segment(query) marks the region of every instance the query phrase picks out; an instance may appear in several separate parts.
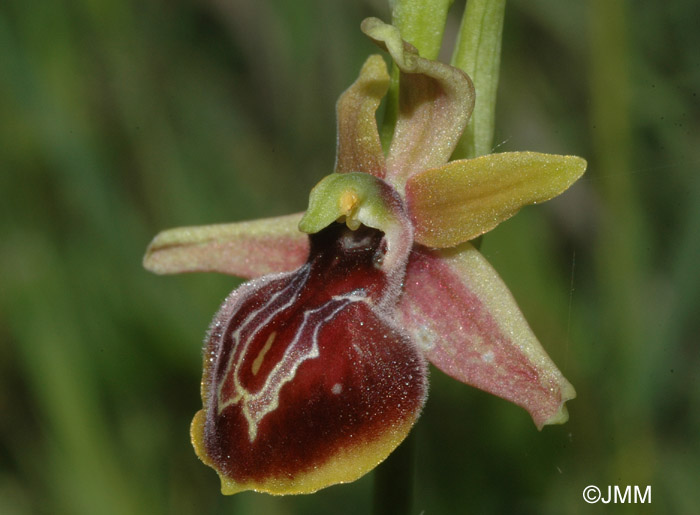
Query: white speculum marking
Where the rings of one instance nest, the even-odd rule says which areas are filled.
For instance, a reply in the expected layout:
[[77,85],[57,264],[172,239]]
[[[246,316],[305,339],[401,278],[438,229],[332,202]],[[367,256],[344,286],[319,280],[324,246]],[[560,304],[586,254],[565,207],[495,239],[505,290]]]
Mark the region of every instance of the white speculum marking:
[[[356,292],[334,297],[319,307],[304,311],[303,319],[292,340],[288,345],[282,357],[268,374],[264,384],[257,392],[250,392],[241,384],[240,377],[248,349],[259,332],[278,314],[293,304],[309,277],[309,268],[307,264],[289,285],[269,298],[267,302],[254,312],[250,313],[240,326],[231,334],[233,349],[217,392],[218,408],[219,413],[229,406],[240,403],[242,412],[248,423],[248,432],[251,443],[256,438],[259,424],[262,419],[278,407],[280,391],[285,384],[293,380],[300,365],[305,361],[319,356],[318,336],[321,328],[350,303],[367,300]],[[259,372],[265,357],[276,337],[276,332],[272,332],[250,367],[254,376]],[[222,395],[222,389],[228,377],[233,377],[234,394],[226,399]],[[338,395],[343,386],[336,383],[331,391]],[[268,312],[264,320],[256,320],[260,314]],[[279,300],[288,296],[289,300],[283,303]],[[337,386],[340,390],[335,392]]]

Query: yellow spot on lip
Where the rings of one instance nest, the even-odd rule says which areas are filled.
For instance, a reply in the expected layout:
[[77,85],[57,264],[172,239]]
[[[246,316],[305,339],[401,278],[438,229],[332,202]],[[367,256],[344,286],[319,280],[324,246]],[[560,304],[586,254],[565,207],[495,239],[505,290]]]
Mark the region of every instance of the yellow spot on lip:
[[269,351],[276,336],[276,331],[273,331],[268,338],[265,344],[254,361],[251,368],[253,375],[257,375],[266,354]]

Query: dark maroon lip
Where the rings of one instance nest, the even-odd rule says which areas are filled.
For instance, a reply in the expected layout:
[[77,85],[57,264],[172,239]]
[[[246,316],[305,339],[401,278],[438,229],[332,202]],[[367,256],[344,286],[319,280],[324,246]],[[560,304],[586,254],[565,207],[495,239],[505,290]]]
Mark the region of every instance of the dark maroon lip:
[[226,319],[214,321],[225,330],[211,332],[206,355],[215,352],[213,362],[206,361],[205,379],[206,419],[204,433],[204,446],[209,459],[221,473],[237,482],[258,482],[271,477],[291,477],[325,463],[339,450],[366,442],[418,415],[426,397],[426,367],[424,358],[404,333],[377,311],[375,301],[383,296],[387,285],[385,273],[379,265],[386,250],[384,235],[380,231],[364,227],[353,232],[340,224],[334,224],[310,237],[310,251],[307,263],[296,271],[262,284],[238,300],[234,310],[221,310]]

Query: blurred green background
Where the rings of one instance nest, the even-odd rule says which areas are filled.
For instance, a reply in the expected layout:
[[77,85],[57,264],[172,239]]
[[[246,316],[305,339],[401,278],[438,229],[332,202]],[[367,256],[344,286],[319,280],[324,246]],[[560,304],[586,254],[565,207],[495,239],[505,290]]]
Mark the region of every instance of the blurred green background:
[[[215,473],[197,460],[189,444],[188,423],[200,404],[201,341],[213,313],[237,279],[210,275],[158,277],[141,270],[141,256],[151,237],[163,228],[256,218],[304,210],[308,189],[332,169],[335,149],[334,101],[355,77],[364,58],[375,50],[357,28],[369,14],[390,19],[384,1],[186,0],[2,0],[0,14],[0,514],[96,514],[270,514],[368,514],[372,504],[372,476],[309,496],[277,498],[250,492],[223,498]],[[528,208],[485,237],[482,251],[502,274],[546,349],[577,389],[568,424],[537,431],[525,411],[432,371],[430,398],[415,431],[414,513],[696,513],[700,504],[700,388],[699,377],[700,133],[700,3],[687,1],[660,5],[653,2],[512,0],[507,5],[496,142],[499,150],[531,150],[582,155],[589,160],[589,172],[564,196],[541,206]],[[581,492],[586,485],[652,485],[652,505],[586,505]],[[453,34],[459,24],[456,15],[447,28]]]

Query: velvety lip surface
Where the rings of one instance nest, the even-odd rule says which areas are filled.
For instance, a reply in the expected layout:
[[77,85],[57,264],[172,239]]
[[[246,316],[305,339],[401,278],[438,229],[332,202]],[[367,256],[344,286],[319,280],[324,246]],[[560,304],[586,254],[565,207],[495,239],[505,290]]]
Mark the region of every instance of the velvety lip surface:
[[[295,272],[267,282],[237,301],[233,311],[222,309],[228,319],[211,331],[207,354],[217,358],[207,362],[204,391],[206,413],[202,430],[204,461],[213,465],[221,476],[240,484],[253,484],[264,490],[265,483],[283,478],[290,479],[324,465],[340,452],[371,447],[373,442],[387,438],[394,441],[397,428],[410,427],[420,411],[426,396],[425,360],[406,335],[375,309],[374,300],[382,296],[385,283],[379,265],[383,256],[383,233],[370,229],[351,231],[337,224],[311,237],[311,251],[308,263]],[[359,451],[363,461],[375,464],[386,456],[369,457]]]

